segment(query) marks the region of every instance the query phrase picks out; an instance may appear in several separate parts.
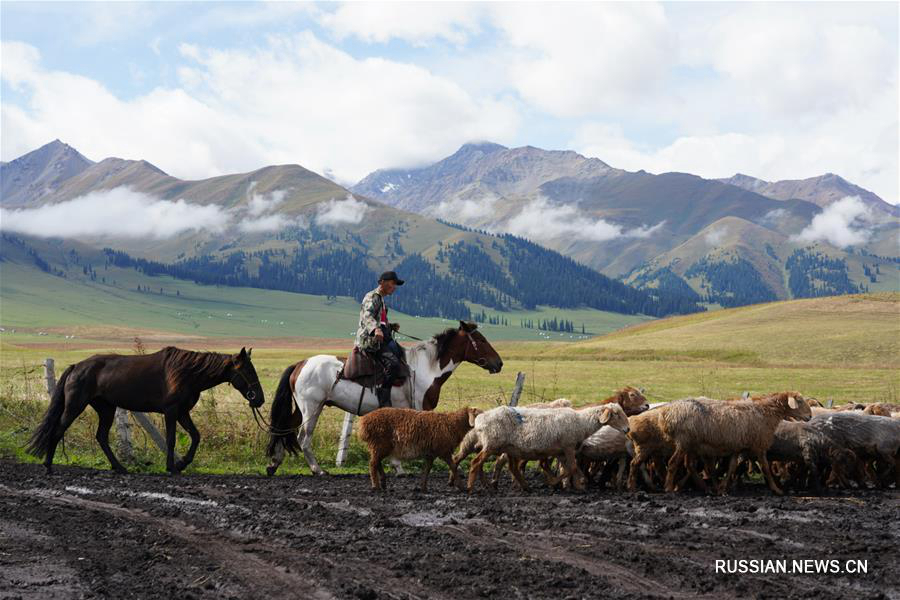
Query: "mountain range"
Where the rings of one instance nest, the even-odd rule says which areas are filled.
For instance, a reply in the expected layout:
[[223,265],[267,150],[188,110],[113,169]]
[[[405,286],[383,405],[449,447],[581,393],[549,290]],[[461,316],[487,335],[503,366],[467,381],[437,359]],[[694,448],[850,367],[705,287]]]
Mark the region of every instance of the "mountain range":
[[[370,288],[375,274],[393,266],[420,283],[397,295],[398,308],[417,315],[462,316],[473,306],[503,310],[540,305],[593,308],[658,316],[701,309],[703,304],[728,306],[795,297],[898,288],[899,218],[895,206],[835,175],[771,183],[738,174],[728,180],[710,180],[684,173],[629,172],[571,151],[548,151],[533,147],[509,148],[489,142],[466,144],[448,158],[423,168],[378,170],[348,189],[298,165],[270,166],[250,172],[190,182],[173,177],[146,161],[108,158],[95,163],[58,140],[1,166],[2,207],[19,224],[35,208],[58,208],[93,199],[89,211],[136,210],[121,215],[121,222],[160,220],[173,230],[139,233],[117,228],[73,230],[87,216],[65,217],[59,230],[4,227],[4,240],[29,245],[41,261],[38,236],[64,238],[61,243],[106,250],[96,256],[115,264],[207,283],[252,286],[320,294],[359,296]],[[798,237],[824,210],[849,195],[858,196],[869,212],[865,241],[846,249]]]
[[[729,304],[792,298],[788,261],[795,252],[826,255],[844,263],[849,285],[835,286],[816,280],[810,285],[821,295],[864,289],[897,289],[899,284],[895,261],[900,253],[900,211],[874,194],[833,174],[801,180],[769,182],[739,174],[725,180],[711,180],[684,173],[628,172],[571,151],[549,151],[532,147],[510,148],[490,143],[466,144],[453,155],[431,165],[412,169],[377,170],[351,188],[355,192],[394,206],[488,230],[510,232],[528,237],[609,275],[648,289],[660,286],[660,279],[712,302]],[[837,223],[844,229],[852,228],[863,241],[847,248],[831,245],[819,224],[808,230],[818,215],[848,196],[859,197],[866,221]],[[740,290],[740,281],[748,277],[765,290],[749,293]],[[707,272],[733,270],[725,289],[721,276],[711,277]]]
[[[468,317],[473,310],[485,307],[500,311],[548,306],[564,308],[586,307],[628,314],[662,315],[703,309],[678,295],[638,290],[523,238],[480,232],[386,205],[348,190],[298,165],[271,166],[250,172],[189,182],[173,177],[146,161],[109,158],[94,163],[58,140],[2,166],[5,191],[0,203],[4,211],[3,256],[29,261],[51,273],[71,273],[73,263],[89,278],[100,267],[112,265],[209,284],[249,286],[332,296],[360,297],[374,286],[377,274],[392,267],[415,284],[403,287],[392,303],[400,311],[425,316]],[[57,239],[69,252],[51,251],[41,239]]]

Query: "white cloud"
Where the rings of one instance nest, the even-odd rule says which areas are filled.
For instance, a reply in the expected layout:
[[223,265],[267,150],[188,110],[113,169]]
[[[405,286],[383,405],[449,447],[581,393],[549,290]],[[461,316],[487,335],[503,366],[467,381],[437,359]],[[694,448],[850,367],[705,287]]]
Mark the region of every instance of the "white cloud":
[[333,12],[321,12],[318,21],[340,39],[351,36],[366,42],[386,43],[392,39],[401,39],[418,46],[424,46],[431,40],[441,38],[457,45],[464,44],[471,35],[480,31],[480,19],[485,11],[483,5],[463,2],[424,3],[420,2],[348,2],[340,4]]
[[167,238],[189,230],[206,230],[220,233],[230,225],[231,216],[217,206],[191,204],[182,199],[172,201],[160,200],[128,188],[116,188],[91,193],[73,200],[31,209],[12,210],[0,209],[2,229],[42,237],[72,237],[95,236]]
[[876,23],[845,22],[843,11],[818,15],[807,7],[789,3],[772,5],[749,4],[723,17],[709,27],[707,36],[697,38],[705,57],[715,69],[729,79],[744,96],[752,97],[760,108],[768,112],[790,115],[807,115],[811,112],[831,112],[851,106],[865,106],[870,95],[891,85],[889,74],[896,65],[897,47],[884,38]]
[[339,181],[351,184],[377,168],[420,164],[442,158],[470,139],[509,140],[519,124],[517,109],[491,97],[474,98],[454,82],[434,75],[421,67],[380,58],[358,59],[305,32],[295,36],[269,36],[262,47],[236,50],[215,50],[182,45],[183,62],[177,69],[182,86],[158,89],[125,101],[91,78],[43,68],[36,50],[24,44],[3,42],[3,80],[20,90],[27,99],[22,106],[2,103],[3,160],[10,160],[55,138],[63,139],[89,157],[100,159],[111,155],[146,159],[177,177],[192,179],[252,170],[266,165],[298,163],[319,173],[332,172]]
[[[287,226],[307,226],[303,217],[292,218],[282,214],[269,214],[284,200],[285,192],[278,190],[266,195],[252,194],[249,205],[226,210],[219,206],[195,204],[184,199],[164,200],[136,191],[128,187],[120,187],[109,190],[96,191],[71,200],[29,209],[0,209],[0,229],[42,237],[74,237],[97,236],[164,239],[189,231],[207,231],[218,233],[234,228],[243,233],[256,233],[279,230]],[[247,195],[256,185],[252,182]]]
[[871,230],[865,227],[872,219],[871,211],[858,196],[847,196],[823,209],[800,234],[791,238],[796,241],[807,242],[823,241],[840,248],[867,242],[871,235]]
[[267,194],[257,194],[252,192],[258,182],[253,181],[248,187],[247,193],[248,199],[247,211],[250,217],[258,217],[271,211],[277,208],[277,206],[283,202],[287,193],[285,190],[275,190]]
[[319,205],[315,219],[315,223],[319,225],[336,225],[344,223],[357,224],[361,222],[365,215],[372,208],[366,204],[349,195],[345,199],[341,200],[332,199],[325,203]]
[[498,199],[496,196],[488,195],[477,199],[467,199],[455,198],[442,202],[430,212],[435,216],[455,223],[466,224],[479,224],[494,213],[496,203]]
[[896,113],[897,88],[870,100],[870,104],[863,109],[850,108],[807,127],[780,127],[777,122],[771,124],[775,129],[765,129],[752,133],[733,132],[702,135],[683,135],[660,147],[639,144],[627,137],[620,126],[592,121],[581,126],[569,145],[586,156],[599,158],[616,167],[634,171],[642,169],[655,173],[678,171],[692,173],[709,179],[730,177],[736,173],[744,173],[769,181],[810,178],[831,172],[874,192],[890,203],[900,203],[900,166],[897,153],[899,124]]
[[290,225],[298,224],[298,222],[291,220],[283,215],[275,214],[252,219],[243,219],[238,224],[238,229],[243,232],[250,233],[255,233],[271,231],[276,231]]
[[711,247],[719,245],[728,233],[728,226],[721,226],[721,227],[708,231],[704,237],[706,244]]
[[566,237],[588,241],[601,242],[623,237],[648,237],[662,226],[662,222],[650,227],[642,227],[626,231],[622,227],[608,222],[602,219],[596,219],[585,216],[572,205],[551,205],[546,199],[540,198],[530,202],[499,228],[506,232],[538,241],[546,241]]
[[784,218],[788,215],[788,211],[785,209],[778,208],[780,209],[774,209],[766,213],[760,220],[762,223],[773,224],[777,224]]
[[670,28],[662,4],[636,3],[496,4],[492,5],[493,22],[505,35],[509,44],[518,50],[510,69],[512,83],[524,98],[538,107],[555,115],[569,117],[596,113],[606,108],[625,105],[640,100],[658,87],[677,57],[675,32]]

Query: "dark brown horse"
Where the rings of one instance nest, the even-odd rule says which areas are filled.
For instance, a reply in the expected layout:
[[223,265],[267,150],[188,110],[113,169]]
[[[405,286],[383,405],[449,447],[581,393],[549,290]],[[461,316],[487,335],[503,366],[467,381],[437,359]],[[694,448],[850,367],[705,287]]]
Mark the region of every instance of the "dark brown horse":
[[[28,451],[37,457],[45,457],[44,464],[49,475],[57,445],[72,422],[90,405],[100,415],[96,438],[114,470],[119,473],[127,472],[111,451],[108,438],[117,407],[137,412],[157,412],[165,415],[167,450],[167,470],[172,474],[180,473],[193,459],[201,437],[189,414],[198,401],[201,392],[227,381],[243,395],[252,407],[259,408],[264,402],[264,394],[248,352],[244,349],[233,355],[209,352],[195,352],[169,347],[152,354],[128,356],[114,354],[96,355],[68,367],[62,375],[56,387],[46,414],[30,440]],[[176,422],[180,424],[192,438],[188,453],[176,464],[174,460]]]

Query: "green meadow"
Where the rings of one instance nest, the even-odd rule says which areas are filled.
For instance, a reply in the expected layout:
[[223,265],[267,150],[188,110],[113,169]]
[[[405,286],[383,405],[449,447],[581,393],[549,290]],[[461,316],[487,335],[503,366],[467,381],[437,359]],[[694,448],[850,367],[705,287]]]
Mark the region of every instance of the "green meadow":
[[[511,327],[485,326],[482,330],[504,359],[504,372],[493,376],[471,364],[462,365],[444,386],[438,410],[453,410],[468,404],[488,408],[507,401],[518,371],[527,375],[522,404],[565,396],[580,404],[596,400],[627,384],[642,387],[652,402],[699,394],[722,398],[749,392],[796,390],[824,401],[897,401],[900,396],[900,293],[788,301],[652,321],[619,316],[595,315],[591,326],[608,333],[577,341],[533,341],[537,332],[518,328],[519,317],[506,315]],[[206,287],[156,277],[164,294],[112,289],[76,287],[69,291],[47,285],[45,277],[7,279],[8,267],[4,266],[0,343],[0,455],[33,462],[21,449],[48,405],[40,365],[47,356],[55,359],[57,375],[68,365],[98,352],[151,352],[171,343],[194,349],[234,352],[242,345],[253,345],[253,361],[270,402],[281,371],[293,362],[318,353],[339,353],[349,349],[357,313],[356,303],[347,298],[328,303],[317,297],[256,290]],[[258,430],[244,399],[226,384],[204,393],[193,415],[204,438],[190,471],[264,473],[266,435]],[[65,454],[57,453],[57,463],[109,468],[93,436],[97,418],[89,408],[66,434]],[[316,431],[314,447],[322,467],[333,469],[343,412],[327,407]],[[140,430],[136,430],[136,470],[162,472],[165,459]],[[420,338],[452,325],[439,319],[401,318],[405,330]],[[364,472],[367,454],[354,437],[348,463],[339,472]],[[288,458],[279,473],[309,473],[302,458]],[[569,320],[590,319],[589,311],[569,311]],[[178,434],[182,452],[188,445],[187,435]],[[534,334],[533,338],[514,337],[521,333]]]

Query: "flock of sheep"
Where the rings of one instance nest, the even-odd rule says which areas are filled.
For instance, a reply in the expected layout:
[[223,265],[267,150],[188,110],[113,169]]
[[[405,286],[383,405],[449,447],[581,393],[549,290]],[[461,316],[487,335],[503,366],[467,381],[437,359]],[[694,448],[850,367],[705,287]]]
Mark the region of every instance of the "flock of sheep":
[[[468,407],[452,413],[423,412],[407,409],[383,408],[363,416],[359,424],[359,437],[369,448],[372,489],[386,489],[383,459],[425,459],[421,488],[426,490],[429,471],[436,457],[450,465],[450,484],[464,488],[458,476],[459,463],[474,452],[465,489],[472,493],[477,479],[489,490],[495,490],[503,470],[507,466],[523,492],[529,488],[521,473],[528,461],[539,460],[547,485],[580,489],[598,477],[601,488],[614,478],[616,488],[636,491],[641,484],[651,491],[678,491],[692,486],[700,491],[725,493],[753,471],[760,470],[772,492],[781,495],[785,486],[821,492],[825,487],[900,487],[900,404],[849,404],[831,409],[794,391],[728,400],[694,397],[650,406],[639,389],[627,387],[597,404],[574,409],[566,399],[523,407],[502,406],[486,411]],[[496,457],[492,480],[488,482],[482,469],[486,459]]]

